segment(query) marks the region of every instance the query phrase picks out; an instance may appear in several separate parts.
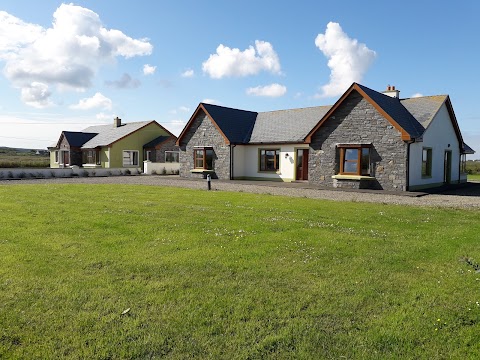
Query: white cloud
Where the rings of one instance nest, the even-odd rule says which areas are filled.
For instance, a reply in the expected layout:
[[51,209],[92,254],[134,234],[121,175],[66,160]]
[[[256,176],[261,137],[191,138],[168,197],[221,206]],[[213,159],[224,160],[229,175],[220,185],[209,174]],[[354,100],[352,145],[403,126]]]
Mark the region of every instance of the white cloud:
[[190,69],[188,69],[182,73],[181,76],[181,77],[190,78],[194,76],[194,70]]
[[54,104],[50,100],[51,93],[49,89],[48,85],[38,82],[32,82],[31,84],[23,87],[21,91],[21,98],[24,103],[30,106],[41,109],[52,106]]
[[157,66],[152,66],[148,64],[145,64],[143,68],[143,74],[146,75],[153,75],[155,73]]
[[364,43],[358,43],[357,39],[352,39],[344,32],[339,24],[331,21],[327,26],[325,34],[319,34],[315,41],[316,45],[328,59],[328,66],[331,70],[330,79],[329,83],[323,86],[321,94],[316,95],[316,97],[335,97],[342,94],[353,82],[360,82],[376,56],[376,52],[369,49]]
[[424,95],[420,93],[416,93],[412,95],[411,98],[414,98],[423,97]]
[[138,88],[141,84],[140,80],[132,78],[129,74],[126,73],[125,72],[119,80],[109,81],[105,81],[105,84],[108,86],[114,87],[118,89],[127,89]]
[[145,39],[134,39],[115,29],[106,29],[103,25],[98,14],[86,8],[69,4],[61,4],[53,15],[53,25],[49,28],[44,28],[38,25],[26,23],[19,19],[5,12],[0,12],[0,59],[5,61],[4,73],[6,77],[15,87],[28,90],[33,82],[42,83],[50,87],[54,85],[63,89],[84,90],[92,86],[93,80],[99,68],[105,64],[111,64],[118,55],[126,58],[151,54],[153,46]]
[[96,115],[96,119],[102,121],[111,120],[115,118],[114,114],[108,114],[101,112],[97,114]]
[[270,97],[278,97],[283,96],[287,92],[287,88],[284,86],[276,83],[271,85],[263,86],[259,86],[247,89],[246,92],[249,95],[259,96]]
[[112,108],[112,101],[101,93],[97,92],[93,97],[81,99],[78,104],[72,105],[70,107],[71,109],[84,110],[88,110],[96,108],[100,108],[104,109],[109,110]]
[[201,101],[203,103],[215,105],[220,105],[221,103],[220,101],[213,99],[205,98],[207,99],[205,99]]
[[232,49],[221,44],[217,47],[216,54],[212,54],[202,65],[202,70],[212,78],[219,79],[225,77],[241,77],[258,74],[261,71],[268,71],[272,73],[279,74],[281,70],[279,58],[272,45],[268,42],[256,40],[254,49],[251,45],[248,49],[241,51],[237,48]]
[[190,112],[190,108],[189,108],[185,106],[181,106],[177,109],[174,109],[169,111],[169,113],[173,114],[177,114],[179,111],[182,112],[187,113],[185,112]]
[[170,132],[176,136],[178,136],[181,132],[185,126],[187,122],[187,120],[183,120],[177,119],[176,120],[172,120],[168,122],[168,126],[165,126]]

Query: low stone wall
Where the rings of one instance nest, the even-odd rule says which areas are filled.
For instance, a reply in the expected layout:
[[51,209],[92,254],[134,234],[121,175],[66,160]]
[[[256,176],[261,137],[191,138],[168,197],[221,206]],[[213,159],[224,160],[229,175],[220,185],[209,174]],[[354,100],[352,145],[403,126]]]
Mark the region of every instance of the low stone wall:
[[51,178],[74,177],[114,176],[136,174],[140,174],[141,172],[140,168],[133,168],[91,169],[85,168],[73,167],[71,168],[0,168],[0,179],[17,179],[40,178]]
[[164,175],[176,175],[179,173],[180,165],[179,163],[161,163],[148,161],[144,161],[144,174],[153,175],[151,174]]

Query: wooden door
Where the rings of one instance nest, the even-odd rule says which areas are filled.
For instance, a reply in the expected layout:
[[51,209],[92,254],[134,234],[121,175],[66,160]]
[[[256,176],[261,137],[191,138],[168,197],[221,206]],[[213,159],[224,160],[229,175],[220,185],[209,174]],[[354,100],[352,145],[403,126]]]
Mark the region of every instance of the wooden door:
[[70,163],[69,155],[69,151],[63,151],[63,162],[64,166],[69,165]]
[[296,166],[296,180],[308,180],[308,166],[309,150],[307,149],[297,149]]

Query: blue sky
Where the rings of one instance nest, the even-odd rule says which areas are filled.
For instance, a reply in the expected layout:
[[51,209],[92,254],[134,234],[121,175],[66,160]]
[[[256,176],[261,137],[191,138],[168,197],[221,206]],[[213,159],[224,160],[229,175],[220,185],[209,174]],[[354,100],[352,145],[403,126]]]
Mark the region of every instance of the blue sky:
[[263,111],[333,104],[354,80],[380,92],[390,85],[396,86],[402,98],[424,95],[449,94],[465,141],[478,152],[468,158],[480,158],[480,109],[477,105],[480,80],[478,66],[480,55],[478,21],[480,2],[473,0],[455,2],[421,1],[350,1],[203,1],[78,1],[72,4],[48,0],[3,0],[0,8],[0,146],[43,148],[56,142],[62,130],[78,131],[90,125],[110,123],[118,115],[124,122],[156,120],[177,135],[201,101],[255,111]]

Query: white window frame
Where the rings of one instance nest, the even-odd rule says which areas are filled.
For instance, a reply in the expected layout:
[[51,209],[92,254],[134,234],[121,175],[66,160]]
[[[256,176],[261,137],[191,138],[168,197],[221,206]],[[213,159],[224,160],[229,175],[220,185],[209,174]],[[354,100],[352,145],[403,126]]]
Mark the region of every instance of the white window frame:
[[[139,151],[137,150],[123,150],[122,153],[122,161],[123,167],[128,167],[139,166]],[[132,160],[127,163],[125,161],[126,158],[125,153],[136,153],[137,164],[135,164],[135,157],[134,155]],[[127,157],[130,159],[130,156]]]
[[174,151],[169,150],[165,151],[165,163],[167,163],[167,153],[176,153],[177,155],[178,161],[174,162],[170,162],[173,163],[179,163],[179,153],[181,152],[177,151]]
[[58,164],[59,162],[59,150],[55,150],[54,155],[54,163]]

